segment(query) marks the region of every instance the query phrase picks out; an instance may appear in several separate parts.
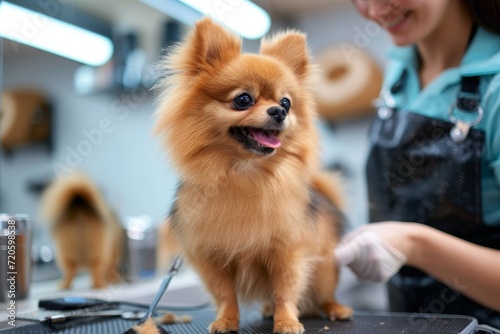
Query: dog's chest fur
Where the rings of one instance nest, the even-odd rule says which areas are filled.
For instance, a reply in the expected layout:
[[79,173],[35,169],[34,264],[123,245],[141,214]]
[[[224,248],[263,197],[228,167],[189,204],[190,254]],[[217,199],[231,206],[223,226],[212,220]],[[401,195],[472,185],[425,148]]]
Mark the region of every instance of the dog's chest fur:
[[290,189],[272,189],[264,187],[249,187],[245,189],[232,189],[228,187],[221,187],[215,190],[197,187],[188,187],[183,185],[179,190],[177,202],[171,215],[172,223],[184,245],[202,254],[217,253],[232,257],[244,254],[266,251],[278,244],[292,245],[299,243],[304,238],[315,230],[314,218],[309,214],[309,195],[307,187]]

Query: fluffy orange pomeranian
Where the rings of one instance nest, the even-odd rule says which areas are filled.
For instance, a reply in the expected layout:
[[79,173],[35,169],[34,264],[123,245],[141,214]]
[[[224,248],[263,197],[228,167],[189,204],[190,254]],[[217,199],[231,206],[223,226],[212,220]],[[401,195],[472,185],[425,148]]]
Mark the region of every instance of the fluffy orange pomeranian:
[[70,288],[73,278],[80,267],[89,268],[92,280],[92,288],[103,288],[110,282],[114,282],[119,278],[118,269],[121,254],[122,230],[114,214],[105,201],[97,188],[89,178],[82,174],[75,172],[55,180],[44,192],[41,202],[42,216],[50,223],[53,236],[56,246],[56,260],[63,273],[62,288],[66,289]]
[[315,126],[315,106],[309,91],[310,64],[305,35],[294,31],[288,31],[262,41],[259,55],[241,53],[241,39],[209,19],[202,19],[185,39],[167,55],[163,65],[168,72],[159,87],[162,92],[156,117],[155,132],[163,137],[172,162],[179,173],[180,183],[176,199],[165,228],[180,246],[180,250],[198,273],[216,302],[217,316],[208,329],[211,333],[237,331],[239,324],[238,302],[262,301],[264,316],[274,316],[274,333],[302,333],[304,329],[298,319],[299,315],[324,313],[330,320],[351,318],[353,310],[337,303],[334,297],[338,274],[332,253],[337,242],[340,228],[337,212],[341,197],[330,176],[320,173],[319,141]]

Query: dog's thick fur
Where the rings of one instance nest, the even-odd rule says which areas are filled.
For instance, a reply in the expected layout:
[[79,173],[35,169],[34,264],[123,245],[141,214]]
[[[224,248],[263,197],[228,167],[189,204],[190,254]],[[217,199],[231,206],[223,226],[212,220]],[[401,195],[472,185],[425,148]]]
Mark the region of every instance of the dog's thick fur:
[[[309,91],[310,63],[304,34],[290,31],[262,41],[260,55],[241,53],[241,40],[209,19],[202,19],[185,40],[171,51],[163,65],[169,72],[159,87],[162,91],[154,132],[163,135],[172,163],[179,173],[181,182],[175,203],[163,232],[176,239],[184,255],[198,272],[215,301],[218,316],[209,329],[211,333],[236,331],[239,324],[238,301],[262,301],[265,316],[274,316],[274,333],[302,333],[304,328],[298,319],[299,314],[325,314],[331,319],[349,319],[353,313],[351,309],[337,303],[333,297],[338,278],[333,253],[339,232],[339,218],[332,209],[332,203],[340,207],[340,196],[330,176],[319,172],[318,136],[314,125],[315,107]],[[291,107],[277,136],[282,145],[270,154],[260,154],[248,149],[231,134],[233,126],[266,129],[273,121],[266,110],[279,104],[284,95],[291,101]],[[251,107],[243,111],[235,110],[233,99],[243,92],[248,92],[256,100]]]
[[123,238],[123,231],[114,214],[107,204],[97,188],[90,179],[81,173],[75,172],[55,180],[44,192],[41,202],[42,216],[50,224],[57,251],[56,256],[57,262],[63,272],[62,289],[69,289],[73,279],[79,267],[89,268],[94,288],[103,288],[110,282],[116,281],[119,277],[118,270],[121,254],[121,245]]

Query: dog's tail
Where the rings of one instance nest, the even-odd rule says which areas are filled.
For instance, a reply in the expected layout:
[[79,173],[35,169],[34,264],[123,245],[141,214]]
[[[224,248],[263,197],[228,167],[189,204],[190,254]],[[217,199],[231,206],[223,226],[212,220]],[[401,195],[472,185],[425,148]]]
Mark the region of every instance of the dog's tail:
[[88,177],[79,172],[73,172],[53,181],[44,192],[41,199],[41,214],[42,218],[52,225],[56,224],[67,216],[79,211],[95,214],[104,222],[112,223],[114,218],[113,212],[108,206],[97,187]]
[[344,212],[345,207],[342,189],[343,189],[343,184],[342,186],[340,175],[332,172],[319,172],[313,179],[313,189],[329,202],[328,210],[336,231],[337,236],[343,234],[348,223],[347,218]]
[[341,192],[342,187],[340,175],[330,172],[319,172],[313,177],[312,184],[314,189],[319,193],[330,201],[338,210],[343,211],[344,209],[344,201],[341,195],[342,191]]

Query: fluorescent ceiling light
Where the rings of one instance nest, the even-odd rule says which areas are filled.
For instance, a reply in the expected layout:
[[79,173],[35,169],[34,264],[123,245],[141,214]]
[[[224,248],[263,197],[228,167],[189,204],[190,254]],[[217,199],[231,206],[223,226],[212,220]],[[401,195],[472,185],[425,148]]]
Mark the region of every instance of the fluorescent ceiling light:
[[217,1],[197,0],[178,0],[202,13],[209,16],[232,29],[243,37],[250,39],[258,39],[265,35],[270,30],[271,21],[267,12],[252,2],[247,0],[235,0],[225,1],[221,0]]
[[[241,36],[248,39],[258,39],[262,37],[269,31],[271,24],[271,20],[269,14],[263,9],[251,1],[247,0],[217,0],[213,1],[201,0],[142,0],[142,1],[176,19],[186,24],[191,25],[202,15],[209,16],[215,20],[233,30]],[[182,3],[194,9],[197,13],[182,8],[178,3]]]
[[0,36],[24,44],[67,58],[92,66],[99,66],[104,64],[111,59],[113,52],[113,43],[109,38],[60,20],[54,18],[5,1],[0,1]]

